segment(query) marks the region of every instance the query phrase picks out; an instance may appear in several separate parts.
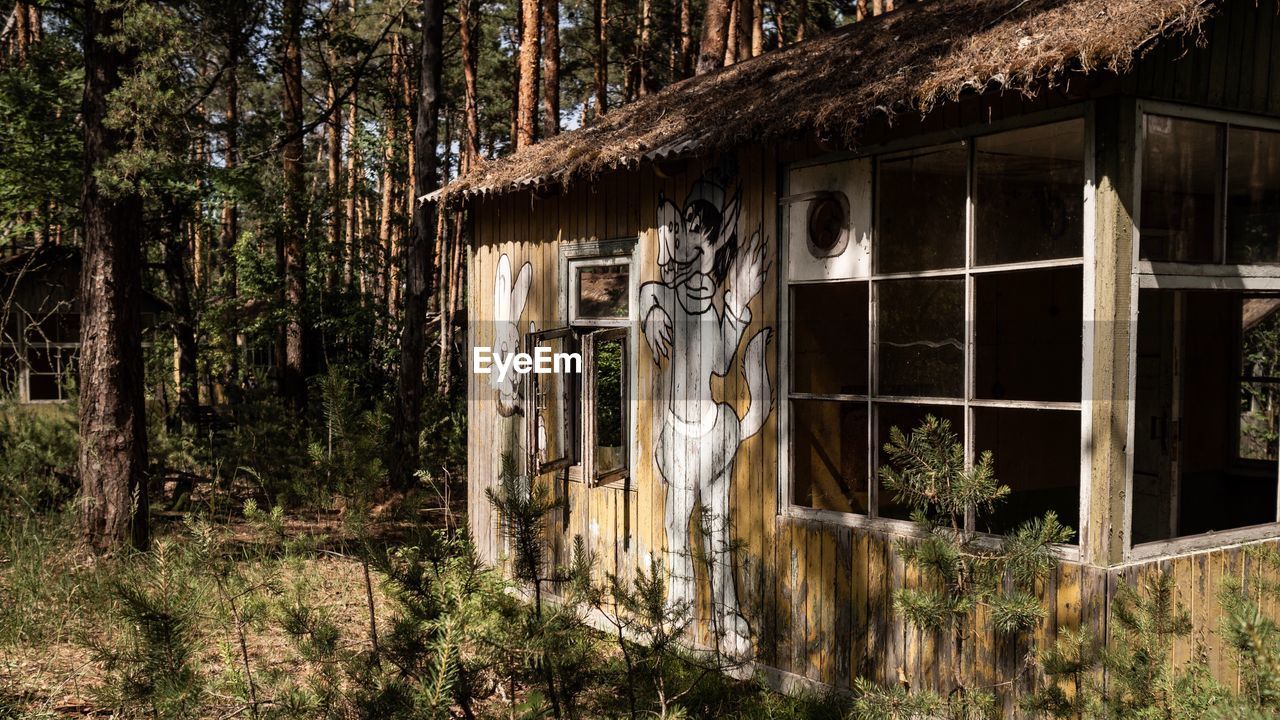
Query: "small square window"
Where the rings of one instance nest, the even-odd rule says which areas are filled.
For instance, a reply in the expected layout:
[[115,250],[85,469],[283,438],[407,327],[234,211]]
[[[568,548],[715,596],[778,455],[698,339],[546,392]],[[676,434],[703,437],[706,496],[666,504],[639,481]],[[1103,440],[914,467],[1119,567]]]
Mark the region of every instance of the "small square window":
[[1210,263],[1217,261],[1215,250],[1217,203],[1220,192],[1220,168],[1221,126],[1211,123],[1147,114],[1144,124],[1145,129],[1142,167],[1141,256],[1147,260]]
[[964,267],[965,259],[965,208],[967,200],[966,178],[969,153],[967,146],[954,145],[882,160],[879,164],[879,223],[873,243],[873,254],[877,273],[888,273]]
[[793,392],[827,394],[866,395],[868,391],[868,288],[866,282],[793,285],[791,313],[794,319],[792,347],[793,359]]
[[810,400],[792,400],[792,434],[793,502],[804,507],[862,514],[868,514],[868,411],[866,402]]
[[975,340],[975,397],[984,399],[1076,402],[1080,399],[1082,366],[1082,315],[1083,275],[1080,266],[1053,269],[990,273],[975,276],[976,335]]
[[1236,127],[1231,127],[1228,134],[1227,194],[1226,203],[1227,229],[1227,261],[1231,263],[1280,263],[1280,133]]
[[964,388],[964,344],[965,280],[961,278],[929,278],[885,281],[876,284],[877,352],[877,395],[903,397],[962,397]]
[[[958,442],[963,442],[965,430],[964,407],[957,405],[942,405],[895,403],[875,403],[877,435],[877,468],[890,462],[883,448],[890,441],[891,429],[896,427],[908,436],[930,415],[949,422]],[[878,485],[877,511],[879,516],[903,520],[910,519],[911,508],[897,502],[892,492],[887,489],[877,474],[876,481]]]
[[975,199],[976,263],[982,265],[1044,260],[1082,256],[1083,239],[1084,127],[1083,120],[1072,120],[978,138],[976,142],[974,175]]
[[626,320],[629,316],[630,276],[629,263],[623,262],[598,263],[573,265],[574,320]]

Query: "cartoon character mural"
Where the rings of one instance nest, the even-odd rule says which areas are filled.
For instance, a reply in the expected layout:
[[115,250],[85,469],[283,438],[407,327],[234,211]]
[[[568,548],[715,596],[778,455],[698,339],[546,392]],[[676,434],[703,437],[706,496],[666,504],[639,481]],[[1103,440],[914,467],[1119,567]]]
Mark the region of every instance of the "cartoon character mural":
[[735,457],[742,442],[759,432],[771,410],[771,396],[764,355],[772,333],[768,327],[757,331],[746,344],[741,363],[750,398],[748,408],[741,418],[732,405],[712,399],[712,375],[725,376],[733,367],[741,340],[753,319],[748,305],[761,291],[768,269],[759,229],[754,232],[745,247],[739,247],[738,226],[740,203],[736,189],[729,198],[723,185],[705,178],[694,184],[682,208],[660,195],[657,210],[658,262],[661,280],[643,284],[639,291],[639,314],[644,336],[659,370],[657,402],[661,405],[655,431],[654,461],[666,487],[665,527],[667,543],[665,562],[671,576],[669,598],[672,603],[695,601],[693,556],[689,548],[690,524],[700,506],[706,509],[711,530],[703,539],[706,554],[711,560],[712,613],[724,652],[743,657],[750,651],[750,627],[739,610],[728,527],[731,482]]
[[[504,357],[519,351],[520,341],[519,322],[526,304],[532,279],[532,266],[528,261],[523,264],[513,283],[510,257],[504,253],[499,258],[495,280],[494,291],[493,319],[494,335],[492,346],[494,355]],[[497,371],[488,375],[490,385],[497,393],[498,412],[505,418],[523,413],[522,399],[519,394],[519,374],[508,372],[504,378]]]

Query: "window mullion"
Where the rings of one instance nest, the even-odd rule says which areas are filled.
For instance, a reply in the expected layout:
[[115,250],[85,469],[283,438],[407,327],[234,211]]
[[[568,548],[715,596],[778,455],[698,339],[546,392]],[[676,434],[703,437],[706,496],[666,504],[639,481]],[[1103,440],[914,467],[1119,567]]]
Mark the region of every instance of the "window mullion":
[[[976,236],[975,170],[976,160],[976,142],[968,141],[969,153],[966,177],[965,242],[965,267],[964,354],[963,411],[964,417],[963,438],[966,468],[973,465],[973,431],[974,421],[970,401],[974,394],[974,364],[973,359],[974,337],[974,279],[972,271],[974,264]],[[976,520],[973,506],[966,509],[964,522],[966,530],[973,531]]]

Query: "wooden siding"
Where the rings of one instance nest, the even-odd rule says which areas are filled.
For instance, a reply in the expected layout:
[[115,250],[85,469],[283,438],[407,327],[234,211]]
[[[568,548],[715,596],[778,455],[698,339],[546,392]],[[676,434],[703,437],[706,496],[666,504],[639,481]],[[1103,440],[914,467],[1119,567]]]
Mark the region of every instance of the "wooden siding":
[[[1277,114],[1280,108],[1280,31],[1276,0],[1261,0],[1258,6],[1236,1],[1209,29],[1209,47],[1161,48],[1128,77],[1087,83],[1029,101],[1003,96],[972,97],[920,122],[906,122],[877,136],[886,141],[1007,119],[1094,98],[1097,169],[1094,319],[1109,323],[1111,334],[1095,337],[1094,362],[1092,468],[1082,562],[1064,562],[1039,590],[1048,615],[1031,636],[1017,641],[986,633],[973,638],[960,659],[969,675],[997,688],[1007,716],[1015,716],[1015,702],[1038,682],[1027,666],[1028,653],[1050,646],[1062,631],[1084,627],[1105,638],[1110,605],[1120,584],[1140,584],[1159,571],[1174,574],[1179,600],[1191,611],[1196,631],[1175,646],[1175,662],[1183,662],[1202,644],[1218,677],[1231,683],[1237,672],[1219,634],[1217,594],[1225,577],[1235,577],[1257,592],[1264,574],[1242,545],[1126,565],[1123,532],[1128,391],[1130,271],[1133,189],[1134,96]],[[782,510],[778,490],[778,397],[764,427],[737,449],[730,486],[731,537],[738,545],[734,560],[739,608],[750,624],[755,654],[762,665],[843,689],[857,677],[947,691],[954,648],[940,637],[913,629],[892,609],[892,590],[917,585],[921,578],[904,566],[893,545],[901,536],[882,529],[793,517]],[[724,159],[700,159],[613,173],[553,196],[519,193],[477,203],[469,286],[473,345],[491,345],[495,272],[500,256],[508,255],[514,275],[527,261],[534,279],[520,323],[521,332],[564,326],[560,248],[583,242],[638,238],[631,271],[637,283],[658,281],[656,211],[659,198],[684,199],[702,176],[724,165]],[[667,490],[654,462],[661,408],[652,391],[659,369],[642,339],[636,343],[633,474],[625,484],[594,488],[561,472],[541,477],[566,504],[548,523],[550,562],[567,564],[574,537],[582,537],[598,558],[597,573],[627,575],[668,548],[663,521]],[[811,144],[744,149],[733,160],[741,198],[740,243],[758,228],[764,236],[772,264],[764,289],[750,304],[752,319],[741,344],[762,328],[779,329],[779,169],[820,149]],[[484,558],[500,563],[504,546],[484,492],[497,481],[501,456],[524,451],[523,418],[499,415],[494,391],[479,376],[469,375],[469,509],[473,533]],[[751,385],[735,364],[725,376],[713,379],[714,396],[744,414]],[[711,613],[706,577],[698,573],[696,641],[709,643]],[[779,343],[770,345],[765,371],[776,393]],[[1280,599],[1262,596],[1263,608],[1275,618]]]

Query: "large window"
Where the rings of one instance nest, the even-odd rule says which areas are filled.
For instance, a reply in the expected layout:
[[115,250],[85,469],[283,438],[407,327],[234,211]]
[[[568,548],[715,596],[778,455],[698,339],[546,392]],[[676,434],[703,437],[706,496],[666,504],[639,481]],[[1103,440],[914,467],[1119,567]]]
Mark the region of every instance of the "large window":
[[1190,119],[1150,113],[1144,117],[1140,242],[1141,266],[1135,365],[1131,540],[1134,545],[1277,523],[1280,480],[1280,292],[1275,291],[1280,255],[1280,131],[1210,116]]
[[1277,522],[1278,448],[1280,407],[1280,293],[1229,291],[1148,289],[1140,291],[1134,443],[1132,540],[1135,544]]
[[997,477],[1013,490],[1010,501],[979,531],[1002,532],[1024,520],[1052,509],[1068,524],[1078,527],[1080,487],[1084,183],[1085,179],[1083,120],[1070,120],[877,159],[875,229],[871,246],[873,273],[868,277],[791,284],[789,291],[789,432],[791,503],[802,507],[905,520],[907,511],[875,480],[890,427],[912,430],[928,413],[950,421],[971,459],[986,449],[995,452]]

